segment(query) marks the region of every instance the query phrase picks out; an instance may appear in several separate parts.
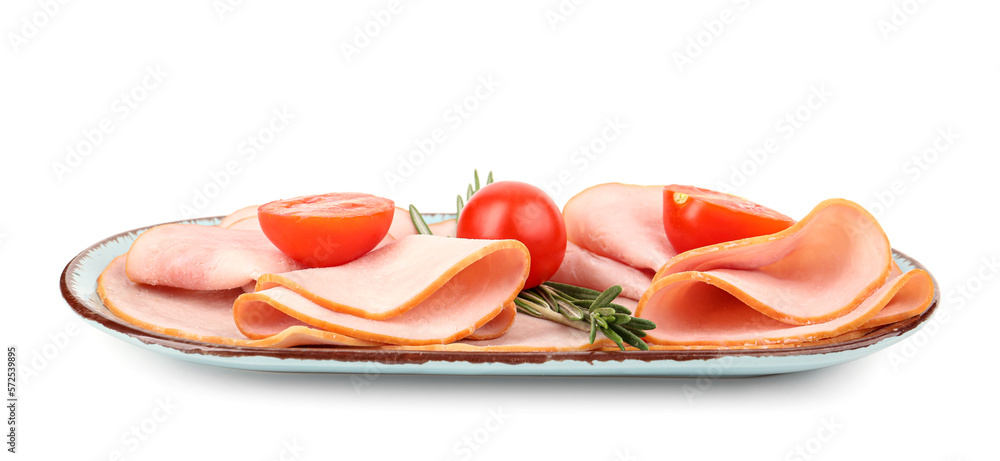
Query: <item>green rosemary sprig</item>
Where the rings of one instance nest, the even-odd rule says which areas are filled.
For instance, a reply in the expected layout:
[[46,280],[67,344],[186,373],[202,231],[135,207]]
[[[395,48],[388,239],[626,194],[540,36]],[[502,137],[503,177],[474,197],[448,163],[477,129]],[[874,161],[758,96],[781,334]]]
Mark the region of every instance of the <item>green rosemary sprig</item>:
[[[464,200],[461,195],[457,195],[457,203],[456,220],[458,219],[466,202],[471,199],[472,195],[480,190],[480,178],[478,174],[478,170],[474,170],[474,182],[468,185],[466,196]],[[428,225],[414,205],[410,205],[409,208],[410,217],[419,234],[433,235]],[[486,180],[486,186],[494,182],[492,170],[490,171]]]
[[585,331],[590,331],[589,341],[593,344],[599,331],[624,351],[627,344],[641,350],[648,350],[648,346],[641,338],[646,336],[645,330],[650,330],[656,328],[655,322],[634,317],[629,309],[613,302],[621,293],[623,287],[616,285],[602,292],[581,287],[553,282],[546,282],[537,287],[522,291],[514,301],[519,312],[539,318],[552,321]]
[[[464,201],[460,193],[457,197],[457,203],[456,220],[460,217],[462,209],[463,209],[465,204],[474,194],[480,190],[480,178],[478,174],[478,170],[474,170],[474,182],[468,185]],[[486,185],[494,183],[492,170],[490,171],[486,180]]]

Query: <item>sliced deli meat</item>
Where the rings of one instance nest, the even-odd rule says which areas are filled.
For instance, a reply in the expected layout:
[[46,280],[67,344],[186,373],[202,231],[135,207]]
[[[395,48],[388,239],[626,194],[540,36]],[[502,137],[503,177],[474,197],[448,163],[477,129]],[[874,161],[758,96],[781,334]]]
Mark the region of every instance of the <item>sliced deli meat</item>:
[[179,338],[217,344],[256,347],[289,347],[303,345],[373,346],[378,344],[300,325],[293,326],[265,338],[251,339],[242,334],[235,324],[232,312],[233,302],[244,292],[240,289],[209,291],[196,291],[170,287],[146,285],[133,282],[126,276],[125,269],[126,256],[122,255],[113,260],[98,279],[98,293],[106,307],[119,318],[133,325],[158,333]]
[[658,326],[646,339],[655,344],[736,346],[814,341],[844,334],[852,330],[871,327],[881,311],[893,312],[891,321],[924,312],[932,301],[935,289],[927,272],[916,270],[903,275],[895,271],[888,239],[874,218],[857,204],[836,199],[823,202],[799,223],[779,233],[700,248],[677,256],[658,271],[651,286],[640,300],[636,315],[654,321]]
[[550,279],[551,281],[573,285],[600,291],[603,291],[615,285],[619,285],[623,287],[622,296],[633,299],[639,299],[652,282],[653,271],[637,269],[624,263],[596,254],[584,249],[572,242],[568,242],[564,259],[558,270]]
[[484,340],[495,339],[502,336],[511,329],[514,323],[517,315],[517,307],[513,304],[509,304],[495,317],[487,323],[477,329],[471,334],[463,339],[468,340]]
[[523,286],[528,271],[529,257],[524,245],[514,240],[472,240],[420,235],[410,235],[371,252],[356,260],[340,266],[304,270],[281,274],[265,274],[258,278],[257,292],[242,295],[236,300],[233,310],[235,321],[242,333],[251,338],[267,337],[292,325],[307,325],[361,339],[386,343],[415,345],[449,343],[468,336],[498,316],[513,300]]
[[379,348],[385,350],[410,350],[464,352],[560,352],[596,350],[611,344],[609,340],[599,339],[593,344],[589,344],[589,333],[557,323],[523,314],[517,314],[508,332],[501,336],[486,340],[472,340],[468,338],[453,343],[445,344],[411,346],[399,345],[386,345]]
[[239,230],[252,230],[262,232],[259,221],[257,216],[250,216],[234,222],[227,227],[228,229]]
[[260,231],[231,229],[193,224],[166,224],[149,229],[138,237],[129,250],[126,265],[126,274],[132,282],[196,290],[223,290],[241,287],[255,280],[260,274],[287,272],[297,270],[303,267],[275,247]]
[[448,219],[436,223],[430,224],[428,226],[432,233],[437,236],[456,237],[457,235],[457,219]]
[[218,226],[225,228],[230,228],[235,224],[248,218],[256,218],[259,205],[252,205],[240,209],[222,218]]
[[569,200],[563,210],[568,240],[595,254],[624,263],[641,270],[657,271],[677,254],[666,237],[663,225],[663,186],[642,186],[613,183],[594,186],[581,192]]

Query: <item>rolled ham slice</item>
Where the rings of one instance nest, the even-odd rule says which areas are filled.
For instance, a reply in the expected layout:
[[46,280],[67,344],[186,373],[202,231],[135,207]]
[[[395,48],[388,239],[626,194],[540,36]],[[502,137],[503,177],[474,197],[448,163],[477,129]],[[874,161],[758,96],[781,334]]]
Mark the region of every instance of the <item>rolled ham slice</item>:
[[528,251],[523,244],[513,240],[470,240],[411,234],[342,266],[303,270],[281,274],[265,274],[258,278],[257,292],[241,295],[235,302],[232,313],[241,332],[251,338],[267,337],[294,325],[307,325],[357,338],[385,343],[413,345],[449,343],[466,337],[498,316],[513,300],[523,286],[529,267]]
[[241,287],[255,280],[263,273],[279,273],[297,270],[303,267],[276,248],[261,231],[239,230],[193,224],[166,224],[149,229],[138,237],[129,250],[126,265],[126,274],[132,282],[194,290],[224,290]]
[[874,218],[856,203],[836,199],[823,202],[800,222],[783,232],[705,247],[679,255],[658,271],[651,286],[640,300],[636,315],[655,321],[658,326],[646,339],[654,344],[732,346],[791,343],[820,340],[844,334],[859,328],[870,328],[881,311],[890,312],[881,321],[893,321],[922,313],[933,302],[934,284],[926,272],[917,269],[903,275],[894,270],[888,239]]

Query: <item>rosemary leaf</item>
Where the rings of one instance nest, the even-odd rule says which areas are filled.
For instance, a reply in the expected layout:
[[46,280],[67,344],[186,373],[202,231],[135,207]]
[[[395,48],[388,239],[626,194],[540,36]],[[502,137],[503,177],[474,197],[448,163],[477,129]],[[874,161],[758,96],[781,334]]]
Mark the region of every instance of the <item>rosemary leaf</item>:
[[478,170],[474,170],[474,183],[475,187],[474,188],[474,192],[478,192],[480,189],[480,179],[478,174]]
[[602,329],[602,333],[609,339],[613,341],[620,349],[620,350],[625,351],[625,348],[623,344],[623,338],[613,330],[608,328],[604,328],[606,329]]
[[461,196],[462,195],[457,195],[457,202],[456,221],[460,216],[461,212],[464,207],[464,202]]
[[411,204],[409,207],[409,211],[411,219],[419,234],[429,235],[433,235],[427,224],[420,213],[415,206]]
[[578,300],[595,300],[602,292],[581,287],[549,281],[544,284]]
[[624,325],[629,323],[632,319],[631,315],[617,313],[613,315],[614,320],[610,322],[618,325]]
[[633,334],[638,337],[643,338],[647,336],[646,332],[642,330],[637,330],[628,328],[628,325],[624,325],[623,327]]
[[[595,308],[591,307],[591,315],[596,315],[602,317],[615,315],[615,310],[607,307],[599,308]],[[595,304],[596,306],[596,301]]]
[[604,307],[608,305],[620,295],[622,291],[622,287],[620,285],[616,285],[609,288],[603,292],[595,299],[593,303],[593,307],[600,308]]
[[574,305],[559,299],[557,299],[556,302],[560,308],[560,313],[569,318],[575,320],[583,320],[584,316],[583,311],[578,307]]
[[592,344],[596,341],[597,326],[595,322],[595,318],[591,316],[590,321],[590,329],[589,340],[590,344]]
[[651,321],[646,319],[638,318],[633,317],[627,324],[630,329],[645,330],[650,330],[656,328],[656,324]]
[[[611,325],[610,330],[619,335],[622,340],[626,343],[641,350],[649,350],[648,345],[639,337],[629,330],[618,325]],[[619,344],[623,351],[625,349]]]
[[486,184],[488,185],[493,183],[494,182],[493,175],[492,171],[490,171],[487,178]]
[[515,298],[514,302],[517,307],[519,312],[522,312],[528,315],[539,318],[543,318],[542,314],[537,310],[536,310],[534,305],[519,298]]

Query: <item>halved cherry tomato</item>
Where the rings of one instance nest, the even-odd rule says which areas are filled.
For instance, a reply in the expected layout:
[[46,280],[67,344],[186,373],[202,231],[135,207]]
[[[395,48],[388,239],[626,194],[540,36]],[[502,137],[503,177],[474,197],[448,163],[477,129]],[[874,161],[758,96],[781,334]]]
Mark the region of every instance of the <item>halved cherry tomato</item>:
[[394,202],[388,199],[362,193],[332,193],[274,201],[258,207],[258,217],[262,231],[279,250],[299,262],[311,267],[329,267],[343,264],[356,259],[375,248],[387,233],[394,215]]
[[457,234],[458,238],[491,239],[515,239],[524,244],[530,252],[530,271],[524,289],[532,288],[546,281],[558,270],[564,258],[567,244],[566,229],[560,209],[544,191],[532,185],[515,181],[502,181],[487,185],[474,194],[462,210],[458,221]]
[[664,188],[663,197],[663,212],[664,226],[667,236],[675,250],[682,252],[701,247],[719,243],[775,233],[786,229],[795,223],[794,220],[780,213],[737,196],[691,186],[669,185]]

